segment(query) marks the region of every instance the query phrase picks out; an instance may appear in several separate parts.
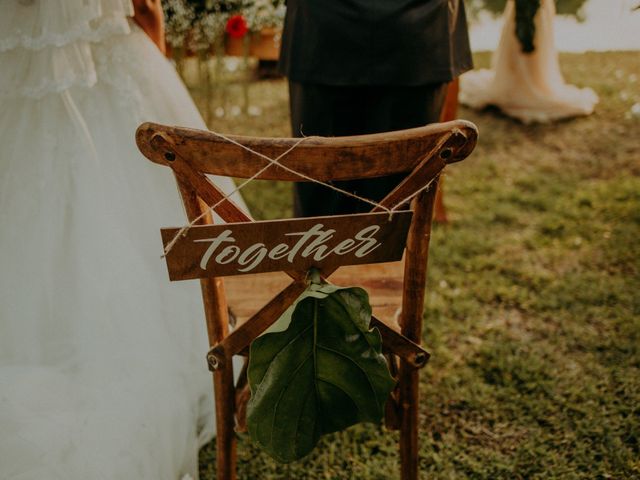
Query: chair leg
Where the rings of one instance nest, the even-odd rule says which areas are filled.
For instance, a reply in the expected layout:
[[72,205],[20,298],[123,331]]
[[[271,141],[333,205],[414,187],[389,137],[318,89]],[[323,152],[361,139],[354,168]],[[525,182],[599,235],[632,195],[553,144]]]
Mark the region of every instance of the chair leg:
[[434,216],[434,221],[438,223],[443,224],[448,223],[448,218],[444,201],[444,193],[443,189],[444,183],[444,179],[442,175],[441,176],[439,182],[438,188],[435,201]]
[[[421,344],[424,301],[431,223],[437,185],[437,179],[432,189],[422,193],[413,201],[414,215],[407,242],[405,265],[405,282],[403,296],[401,323],[402,333],[416,343]],[[401,420],[400,436],[401,480],[417,480],[419,460],[418,435],[419,425],[419,371],[402,360],[399,375]]]
[[419,420],[419,370],[413,368],[403,362],[401,366],[400,379],[400,406],[401,414],[400,437],[401,480],[418,480],[419,470],[419,447],[418,442]]
[[[227,366],[213,372],[214,391],[216,414],[216,426],[217,480],[236,480],[236,441],[234,429],[235,415],[235,396],[232,360],[228,359]],[[228,310],[222,280],[218,278],[205,278],[200,281],[206,321],[208,338],[210,347],[214,346],[228,336]],[[201,201],[193,188],[188,184],[176,177],[177,182],[189,220],[192,221],[201,216],[203,212],[208,211],[208,206]],[[208,215],[197,224],[212,224],[212,218]]]
[[[440,116],[440,122],[446,122],[454,120],[457,116],[459,87],[459,79],[457,78],[448,84],[446,96]],[[448,220],[444,203],[443,180],[441,175],[438,191],[436,198],[435,205],[434,221],[438,223],[447,223]]]
[[214,372],[215,397],[216,409],[216,438],[217,480],[236,480],[236,441],[234,429],[234,423],[235,397],[233,382],[233,369],[228,367]]

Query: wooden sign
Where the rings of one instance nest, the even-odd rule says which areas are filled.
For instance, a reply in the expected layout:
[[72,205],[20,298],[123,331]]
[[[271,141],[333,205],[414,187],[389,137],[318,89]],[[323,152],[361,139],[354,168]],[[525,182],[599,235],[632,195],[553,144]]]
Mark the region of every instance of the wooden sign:
[[[166,256],[170,279],[176,280],[294,270],[305,271],[312,267],[320,269],[349,265],[377,263],[401,260],[413,212],[395,212],[391,218],[388,213],[380,213],[289,219],[282,220],[198,226],[191,227],[184,235],[180,237]],[[181,229],[175,228],[167,228],[160,230],[165,247],[173,240]]]

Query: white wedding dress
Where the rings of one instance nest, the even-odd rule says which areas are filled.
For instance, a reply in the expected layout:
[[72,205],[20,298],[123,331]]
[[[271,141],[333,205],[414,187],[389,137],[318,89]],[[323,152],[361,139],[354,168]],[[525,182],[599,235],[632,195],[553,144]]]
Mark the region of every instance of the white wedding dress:
[[518,119],[525,123],[548,122],[569,117],[591,114],[599,99],[593,90],[566,84],[560,70],[558,55],[555,46],[554,29],[555,7],[554,0],[542,0],[534,21],[536,30],[534,39],[535,51],[528,54],[522,52],[520,43],[515,32],[515,6],[513,0],[508,0],[503,16],[504,23],[499,44],[492,58],[492,70],[483,69],[469,72],[460,77],[460,102],[476,109],[481,109],[491,105],[496,106],[507,115]]
[[[141,30],[128,18],[133,12],[130,0],[0,0],[0,478],[20,480],[143,480],[175,480],[187,476],[197,477],[197,449],[215,433],[211,378],[206,369],[207,340],[198,282],[170,283],[161,255],[160,227],[184,225],[185,219],[172,175],[167,169],[153,164],[138,154],[134,138],[136,127],[145,120],[201,128],[205,125],[174,69]],[[214,178],[226,192],[234,188],[230,179]]]

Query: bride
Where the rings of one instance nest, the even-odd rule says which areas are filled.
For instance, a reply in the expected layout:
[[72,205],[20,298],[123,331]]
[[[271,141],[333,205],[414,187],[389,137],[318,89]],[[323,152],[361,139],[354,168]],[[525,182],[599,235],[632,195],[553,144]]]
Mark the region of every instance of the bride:
[[484,70],[472,71],[460,77],[460,103],[480,109],[490,105],[496,106],[507,115],[519,119],[525,123],[546,122],[568,117],[591,114],[599,98],[591,88],[579,88],[565,83],[561,73],[555,43],[553,25],[555,14],[555,0],[542,0],[534,19],[535,35],[533,39],[533,52],[524,53],[522,44],[516,35],[516,9],[514,0],[508,0],[503,16],[504,23],[498,47],[492,59],[492,70]]
[[[207,344],[198,285],[193,283],[170,284],[160,254],[159,226],[186,223],[171,173],[144,160],[135,147],[134,132],[143,120],[202,128],[206,127],[171,65],[132,19],[132,0],[3,0],[0,22],[0,264],[0,479],[176,479],[197,475],[197,449],[215,433],[211,380],[204,361]],[[227,192],[234,188],[230,179],[213,178]]]

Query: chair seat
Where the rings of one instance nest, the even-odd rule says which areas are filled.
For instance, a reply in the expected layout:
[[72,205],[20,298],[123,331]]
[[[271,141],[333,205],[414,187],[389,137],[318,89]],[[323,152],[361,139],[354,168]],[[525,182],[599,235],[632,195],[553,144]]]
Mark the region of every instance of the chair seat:
[[[341,286],[356,286],[364,288],[368,293],[374,316],[395,330],[399,331],[398,318],[402,300],[404,261],[396,262],[364,265],[346,266],[340,268],[328,279],[331,283]],[[229,277],[225,277],[224,282],[225,291],[229,307],[236,319],[236,325],[240,325],[246,321],[292,281],[290,277],[282,272],[267,273]]]

